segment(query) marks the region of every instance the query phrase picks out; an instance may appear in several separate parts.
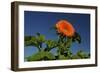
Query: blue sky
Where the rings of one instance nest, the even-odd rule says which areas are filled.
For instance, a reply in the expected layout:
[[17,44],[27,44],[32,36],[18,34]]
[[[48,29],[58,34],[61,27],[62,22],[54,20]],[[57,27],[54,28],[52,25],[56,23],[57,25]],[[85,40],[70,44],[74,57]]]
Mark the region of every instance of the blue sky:
[[[75,53],[80,49],[86,52],[90,52],[90,14],[86,14],[72,13],[63,13],[47,12],[43,12],[25,11],[24,14],[24,36],[29,36],[36,35],[37,31],[38,32],[46,36],[46,39],[54,39],[54,41],[57,37],[54,31],[54,30],[49,29],[52,28],[57,22],[58,21],[64,19],[70,22],[74,27],[76,31],[77,32],[79,33],[82,39],[82,40],[81,44],[75,43],[72,45],[71,49],[73,53]],[[24,55],[25,57],[37,52],[37,49],[33,46],[26,46],[28,47],[24,47]],[[54,52],[54,50],[51,51]]]

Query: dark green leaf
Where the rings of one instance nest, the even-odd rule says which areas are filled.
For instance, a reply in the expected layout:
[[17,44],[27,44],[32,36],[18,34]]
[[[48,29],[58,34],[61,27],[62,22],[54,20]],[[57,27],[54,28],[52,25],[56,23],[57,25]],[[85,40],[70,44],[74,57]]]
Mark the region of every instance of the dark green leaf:
[[37,36],[41,36],[40,35],[39,31],[37,34],[36,32]]
[[78,41],[76,42],[81,43],[81,37],[76,31],[74,37],[72,37],[73,39],[72,38],[73,42]]
[[30,41],[32,37],[33,36],[25,36],[24,39],[26,41]]

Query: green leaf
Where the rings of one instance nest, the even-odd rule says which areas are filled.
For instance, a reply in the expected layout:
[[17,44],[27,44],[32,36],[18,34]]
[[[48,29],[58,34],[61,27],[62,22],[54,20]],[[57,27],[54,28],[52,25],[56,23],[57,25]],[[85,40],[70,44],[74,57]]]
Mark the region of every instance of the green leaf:
[[40,33],[39,32],[35,33],[38,35],[36,36],[40,36]]
[[80,58],[76,55],[74,55],[73,54],[72,59],[78,59]]
[[45,40],[45,39],[44,35],[40,35],[38,38],[39,41],[44,42]]
[[76,31],[75,34],[72,40],[73,40],[73,42],[77,41],[80,45],[81,41],[81,37]]
[[57,47],[57,42],[53,40],[49,40],[45,41],[45,42],[47,46],[46,50],[50,51],[52,49],[56,47]]
[[77,56],[82,59],[87,58],[89,58],[90,57],[88,53],[84,52],[81,50],[80,49],[77,53]]
[[34,61],[47,60],[54,60],[55,58],[56,57],[49,52],[46,52],[42,51],[40,52],[39,52],[31,56],[27,57],[27,61]]
[[42,59],[44,57],[45,53],[43,52],[39,52],[35,54],[34,54],[31,56],[27,57],[27,61],[38,61]]
[[32,36],[25,36],[24,38],[24,42],[25,46],[32,46],[32,41],[31,40]]
[[55,58],[55,57],[52,53],[48,52],[46,52],[46,57],[50,60],[54,60]]
[[31,39],[33,41],[37,41],[37,38],[34,36],[32,36]]
[[59,59],[62,60],[67,59],[64,55],[59,55]]
[[27,41],[31,40],[32,36],[26,36],[25,35],[24,40]]
[[32,37],[28,36],[26,37],[25,38],[25,46],[33,46],[38,47],[37,38],[34,36],[30,36]]
[[25,41],[25,46],[33,46],[33,43],[30,41],[32,40],[28,41]]
[[37,33],[37,41],[40,43],[45,42],[45,36],[40,34],[41,33]]

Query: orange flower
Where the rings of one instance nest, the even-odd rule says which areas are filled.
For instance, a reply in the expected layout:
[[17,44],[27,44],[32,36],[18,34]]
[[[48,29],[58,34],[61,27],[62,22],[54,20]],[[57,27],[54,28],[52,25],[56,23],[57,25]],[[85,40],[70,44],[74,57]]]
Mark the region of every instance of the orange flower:
[[58,33],[60,33],[64,35],[64,36],[71,37],[74,35],[75,31],[75,30],[71,23],[65,20],[61,20],[57,22],[56,26]]

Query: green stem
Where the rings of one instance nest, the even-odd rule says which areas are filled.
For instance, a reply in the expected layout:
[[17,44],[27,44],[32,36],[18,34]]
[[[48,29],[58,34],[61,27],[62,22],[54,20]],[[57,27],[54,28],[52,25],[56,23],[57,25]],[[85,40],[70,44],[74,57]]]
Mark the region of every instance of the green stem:
[[72,44],[72,38],[68,38],[67,41],[66,46],[67,44],[67,48],[70,48]]

